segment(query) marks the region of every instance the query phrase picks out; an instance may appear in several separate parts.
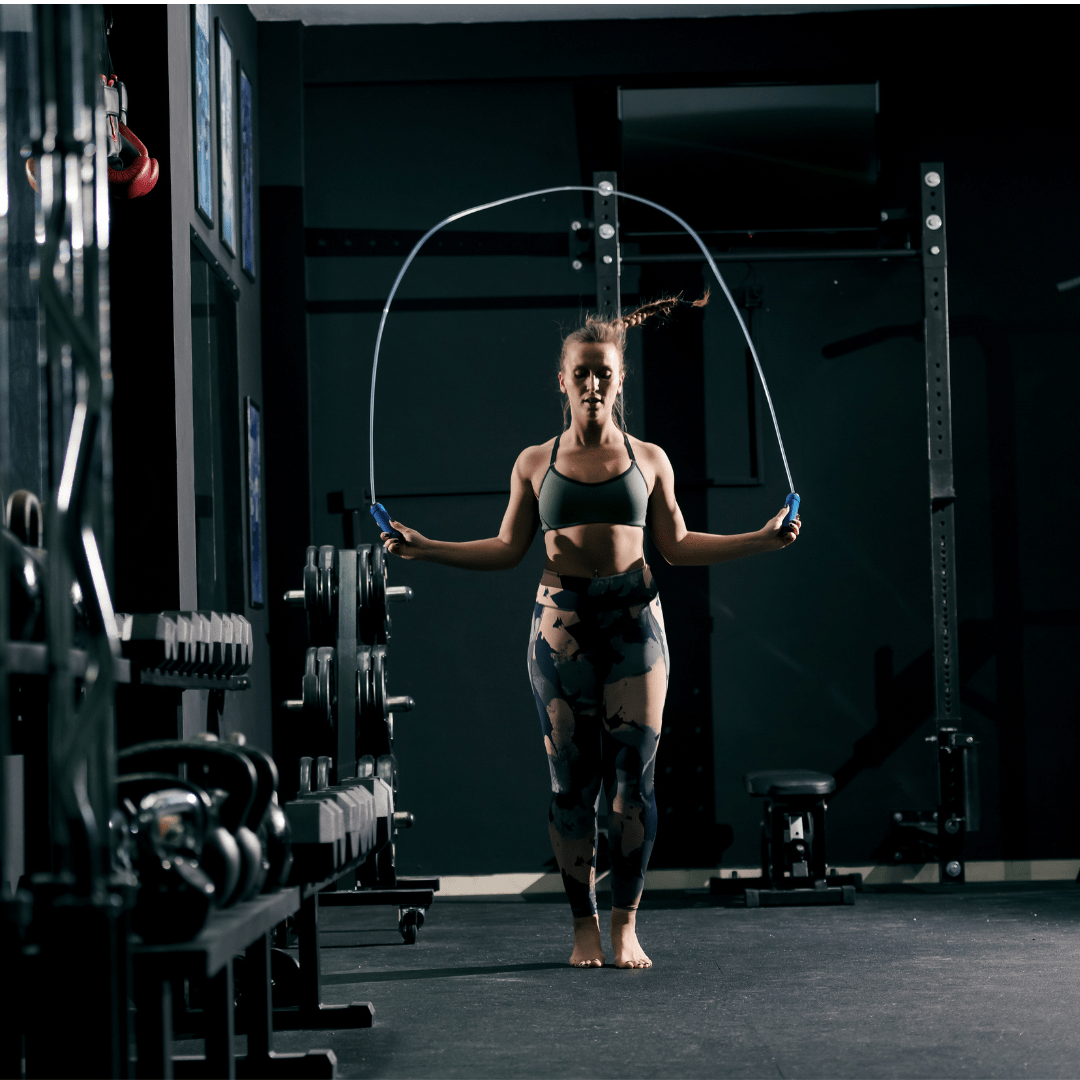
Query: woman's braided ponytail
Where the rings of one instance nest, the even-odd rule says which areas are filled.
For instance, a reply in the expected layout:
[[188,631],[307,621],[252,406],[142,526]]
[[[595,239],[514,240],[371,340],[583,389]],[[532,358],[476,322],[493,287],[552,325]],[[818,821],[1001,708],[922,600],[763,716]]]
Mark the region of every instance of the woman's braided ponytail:
[[617,321],[624,330],[640,325],[650,316],[667,317],[675,307],[681,304],[696,307],[704,307],[708,302],[710,294],[708,288],[699,300],[693,301],[683,301],[681,293],[673,297],[660,299],[643,305],[627,315],[623,316]]
[[[615,344],[625,371],[625,335],[627,330],[641,325],[650,317],[668,317],[677,306],[704,307],[708,302],[710,294],[707,288],[702,297],[694,301],[683,300],[681,293],[673,297],[664,297],[640,306],[632,312],[616,319],[606,320],[594,315],[587,316],[582,326],[564,337],[559,362],[559,371],[563,367],[569,347],[574,344]],[[625,432],[625,421],[623,396],[621,391],[615,402],[613,410],[618,427]],[[568,423],[569,415],[569,399],[563,403],[564,431]]]

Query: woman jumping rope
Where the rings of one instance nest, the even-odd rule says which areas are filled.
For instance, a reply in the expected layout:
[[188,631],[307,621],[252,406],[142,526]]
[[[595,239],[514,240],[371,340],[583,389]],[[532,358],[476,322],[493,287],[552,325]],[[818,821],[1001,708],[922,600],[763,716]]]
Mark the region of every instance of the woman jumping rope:
[[[607,798],[612,893],[611,936],[616,968],[646,968],[652,964],[636,937],[636,915],[658,823],[653,778],[670,665],[658,588],[644,559],[644,528],[648,528],[656,549],[670,565],[708,565],[790,546],[799,535],[800,517],[783,527],[787,506],[757,532],[725,536],[688,531],[676,500],[673,469],[663,448],[628,436],[623,419],[624,350],[627,330],[688,302],[677,297],[658,300],[614,321],[591,317],[563,340],[557,379],[564,399],[564,430],[557,438],[521,451],[512,470],[510,501],[497,537],[464,542],[435,541],[394,520],[392,524],[405,540],[381,533],[387,552],[400,557],[474,570],[511,569],[524,560],[539,524],[544,532],[546,563],[537,593],[528,652],[528,669],[542,725],[553,790],[548,819],[552,846],[573,915],[573,967],[600,967],[605,963],[596,902],[597,809],[602,786]],[[708,293],[692,306],[707,304]]]

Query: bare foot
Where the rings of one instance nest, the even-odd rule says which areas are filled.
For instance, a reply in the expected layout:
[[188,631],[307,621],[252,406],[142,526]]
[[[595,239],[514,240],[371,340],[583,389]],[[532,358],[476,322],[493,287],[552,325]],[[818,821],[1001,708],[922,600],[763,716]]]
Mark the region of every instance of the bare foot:
[[569,963],[573,966],[581,968],[602,967],[605,961],[600,934],[598,916],[593,915],[588,917],[573,919],[574,935],[574,946]]
[[611,917],[611,935],[616,968],[648,968],[652,966],[652,962],[642,949],[636,934],[636,911],[626,911],[612,908]]

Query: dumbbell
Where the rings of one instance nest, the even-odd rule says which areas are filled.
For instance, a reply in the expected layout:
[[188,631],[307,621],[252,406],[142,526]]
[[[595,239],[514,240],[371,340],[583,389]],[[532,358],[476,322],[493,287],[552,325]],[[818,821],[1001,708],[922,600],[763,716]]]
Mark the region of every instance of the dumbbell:
[[[220,613],[212,611],[200,611],[196,613],[204,620],[207,627],[207,643],[206,658],[207,664],[203,674],[213,677],[219,677],[226,667],[225,650],[225,634],[226,624]],[[231,636],[231,620],[228,628]]]
[[236,626],[236,635],[234,639],[234,655],[236,659],[237,667],[232,674],[237,675],[245,675],[253,663],[253,633],[251,623],[243,615],[233,615]]
[[284,808],[292,836],[294,860],[293,869],[289,879],[290,884],[321,880],[345,863],[345,813],[335,798],[313,796],[311,780],[312,758],[303,756],[300,760],[300,781],[297,799],[285,804]]
[[222,621],[222,643],[223,667],[218,673],[219,677],[230,677],[245,674],[250,667],[251,659],[251,624],[241,615],[230,613],[222,613],[220,617]]
[[289,590],[283,595],[286,603],[304,608],[307,617],[308,637],[313,644],[328,644],[335,639],[337,630],[338,602],[338,551],[333,545],[313,546],[306,548],[306,561],[303,573],[303,588],[299,590]]
[[[360,883],[366,887],[375,885],[392,886],[394,882],[393,863],[393,838],[395,825],[394,794],[391,784],[380,776],[368,774],[357,777],[355,783],[366,788],[373,798],[376,816],[376,830],[375,843],[367,861],[359,870]],[[359,763],[366,773],[373,763],[368,754]]]
[[[169,673],[179,670],[182,662],[182,653],[186,652],[188,632],[188,624],[177,620],[174,613],[136,614],[115,613],[116,628],[125,656],[135,661],[140,668]],[[184,636],[183,642],[178,638],[182,628]]]
[[358,639],[368,645],[386,644],[389,640],[391,631],[389,604],[393,602],[404,602],[413,599],[413,590],[407,586],[387,586],[387,561],[384,549],[377,545],[363,544],[357,546],[358,564]]
[[321,756],[316,759],[313,790],[301,798],[331,799],[342,809],[345,819],[346,841],[345,861],[350,861],[360,855],[363,850],[370,850],[370,841],[365,834],[370,832],[366,792],[362,795],[353,790],[348,781],[334,785],[328,783],[333,760],[328,756]]
[[139,614],[116,613],[116,628],[125,654],[143,668],[167,674],[190,675],[198,673],[208,635],[201,618],[191,619],[191,613],[168,611],[159,613]]
[[208,673],[210,666],[210,622],[198,611],[182,611],[176,613],[178,619],[184,620],[188,627],[188,645],[185,659],[181,663],[179,673],[188,676],[200,676]]
[[217,677],[225,668],[224,641],[224,620],[220,613],[211,611],[196,611],[185,613],[194,620],[198,619],[202,624],[201,653],[201,660],[196,673],[205,677]]
[[[377,817],[374,799],[368,788],[355,777],[341,779],[337,784],[326,786],[325,791],[340,794],[351,801],[357,809],[356,826],[356,835],[353,840],[350,859],[371,851],[375,845],[377,833]],[[332,758],[318,758],[316,787],[321,781],[322,775],[319,769],[319,763],[326,762],[327,773],[332,767]]]
[[357,777],[342,779],[332,790],[343,790],[358,805],[360,813],[360,833],[359,854],[366,854],[375,848],[377,837],[377,814],[374,796]]
[[[192,641],[193,628],[190,620],[182,616],[180,612],[162,612],[160,617],[169,623],[175,640],[171,653],[166,645],[166,657],[161,669],[165,673],[180,674],[187,670],[189,659],[195,646]],[[170,629],[162,626],[161,630],[167,642]],[[131,631],[134,635],[134,621]]]

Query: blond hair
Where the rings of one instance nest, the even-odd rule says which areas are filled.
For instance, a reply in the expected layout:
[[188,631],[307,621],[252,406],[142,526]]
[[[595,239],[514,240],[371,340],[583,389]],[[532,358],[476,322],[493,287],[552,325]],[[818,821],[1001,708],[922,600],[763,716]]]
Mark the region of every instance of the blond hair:
[[[627,330],[641,325],[650,317],[667,318],[678,305],[704,307],[708,302],[710,293],[707,288],[702,298],[694,301],[683,300],[681,293],[673,297],[663,297],[640,306],[632,312],[615,319],[604,319],[597,315],[587,315],[582,326],[569,333],[563,340],[559,360],[559,372],[563,370],[570,347],[576,344],[611,344],[616,347],[620,361],[625,372],[625,346]],[[625,415],[623,395],[620,390],[613,407],[613,411],[617,426],[625,432]],[[568,396],[563,405],[564,431],[568,425],[570,404]]]

